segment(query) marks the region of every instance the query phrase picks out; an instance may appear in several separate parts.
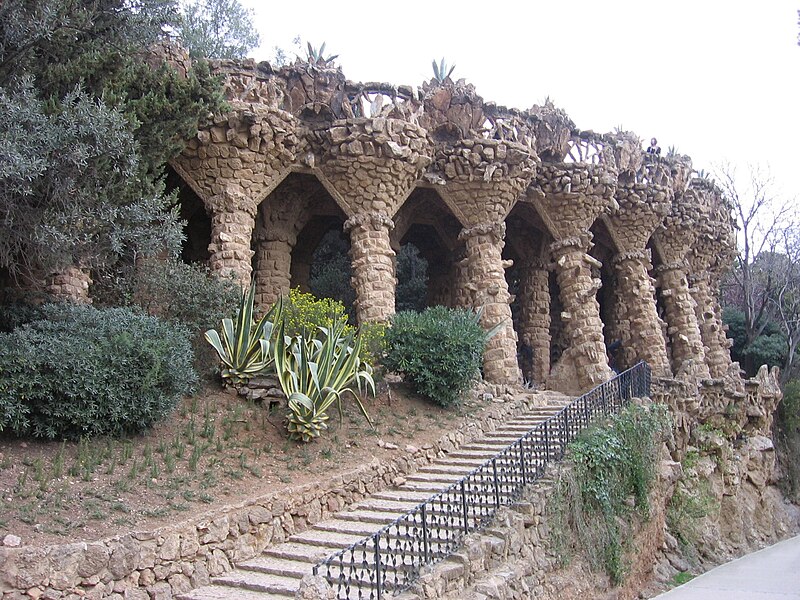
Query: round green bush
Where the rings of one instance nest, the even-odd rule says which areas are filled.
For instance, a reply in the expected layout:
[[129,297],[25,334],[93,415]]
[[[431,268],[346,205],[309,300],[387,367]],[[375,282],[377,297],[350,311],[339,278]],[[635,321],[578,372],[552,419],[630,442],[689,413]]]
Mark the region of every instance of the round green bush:
[[478,322],[478,316],[471,311],[438,306],[427,309],[420,313],[412,312],[400,312],[395,315],[385,335],[386,347],[384,366],[389,370],[402,375],[416,393],[442,406],[458,403],[479,374],[487,335]]
[[48,438],[74,438],[103,435],[120,435],[143,431],[170,413],[182,395],[191,391],[196,382],[189,334],[183,326],[171,323],[124,308],[97,309],[87,306],[52,305],[44,308],[44,319],[32,322],[0,337],[0,431],[8,428],[18,435]]

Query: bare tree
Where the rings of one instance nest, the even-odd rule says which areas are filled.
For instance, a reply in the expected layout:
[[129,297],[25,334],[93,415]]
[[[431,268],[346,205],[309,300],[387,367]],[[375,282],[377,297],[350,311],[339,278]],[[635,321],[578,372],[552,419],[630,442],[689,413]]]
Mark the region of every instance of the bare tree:
[[[770,323],[780,326],[786,337],[786,353],[783,367],[785,377],[790,376],[794,362],[794,354],[800,341],[800,250],[800,233],[794,199],[786,198],[780,194],[769,171],[757,165],[750,165],[746,178],[739,177],[736,167],[730,164],[724,164],[714,169],[717,182],[736,213],[739,228],[738,241],[738,253],[728,282],[733,288],[728,295],[744,314],[745,349],[750,348]],[[753,358],[745,353],[745,369],[751,373],[757,365],[749,364]]]

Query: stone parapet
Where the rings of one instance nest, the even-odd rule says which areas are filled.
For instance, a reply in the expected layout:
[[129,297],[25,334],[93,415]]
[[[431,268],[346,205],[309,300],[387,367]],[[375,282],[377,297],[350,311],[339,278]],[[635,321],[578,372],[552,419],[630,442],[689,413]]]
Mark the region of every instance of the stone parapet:
[[92,301],[89,294],[90,286],[93,283],[88,271],[72,266],[51,274],[47,279],[44,291],[56,301],[66,301],[75,304],[91,304]]

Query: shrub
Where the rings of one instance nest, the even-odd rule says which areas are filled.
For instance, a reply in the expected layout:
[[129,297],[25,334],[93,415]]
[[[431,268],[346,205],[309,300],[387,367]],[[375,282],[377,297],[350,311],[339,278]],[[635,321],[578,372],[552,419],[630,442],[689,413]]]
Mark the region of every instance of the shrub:
[[785,472],[786,477],[782,478],[782,484],[786,492],[795,502],[800,501],[800,380],[792,379],[785,384],[783,390],[783,400],[778,406],[774,425],[778,459]]
[[412,312],[400,312],[394,316],[391,327],[386,330],[386,351],[384,366],[389,370],[401,374],[416,393],[442,406],[458,403],[479,374],[483,352],[488,334],[480,327],[478,315],[465,309],[454,309],[438,306],[427,309],[420,313]]
[[161,261],[143,261],[137,266],[134,283],[133,302],[144,309],[148,314],[183,324],[189,329],[195,356],[195,366],[198,371],[209,375],[214,372],[217,364],[214,353],[204,340],[203,333],[221,322],[224,317],[234,314],[241,296],[241,287],[233,280],[216,276],[206,267],[195,264],[187,264],[173,260]]
[[126,308],[99,309],[88,306],[53,305],[44,308],[46,319],[33,322],[7,334],[0,334],[0,430],[9,428],[17,434],[53,439],[141,432],[169,414],[181,396],[191,390],[196,381],[188,333],[185,328]]
[[[348,318],[347,312],[344,305],[337,300],[330,298],[317,298],[313,294],[301,292],[298,288],[290,290],[288,301],[284,302],[283,318],[286,335],[293,337],[302,335],[314,337],[318,335],[320,327],[329,328],[336,322],[342,321],[346,322]],[[368,323],[357,328],[362,342],[360,346],[359,357],[361,361],[372,366],[376,365],[381,360],[385,346],[384,337],[386,329],[385,325]],[[345,335],[355,332],[356,328],[348,324],[344,328]]]
[[616,585],[623,580],[626,570],[624,555],[626,535],[633,529],[632,517],[648,518],[650,510],[648,496],[656,477],[656,468],[660,448],[670,429],[668,411],[664,405],[653,405],[648,407],[630,406],[619,414],[611,417],[605,426],[591,428],[585,431],[570,445],[567,460],[568,467],[559,482],[557,500],[552,503],[554,529],[562,531],[571,530],[576,543],[584,549],[591,565],[605,570]]

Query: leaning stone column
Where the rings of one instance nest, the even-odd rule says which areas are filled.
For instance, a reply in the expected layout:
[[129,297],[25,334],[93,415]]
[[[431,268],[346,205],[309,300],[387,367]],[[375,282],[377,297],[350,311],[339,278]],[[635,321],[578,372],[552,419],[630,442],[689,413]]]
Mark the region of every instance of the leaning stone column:
[[688,277],[690,292],[694,297],[697,317],[700,334],[704,348],[705,356],[711,376],[717,378],[722,377],[727,374],[732,363],[729,350],[732,342],[726,336],[721,316],[721,308],[711,292],[710,276],[708,272],[699,272]]
[[351,235],[352,284],[356,295],[355,306],[358,323],[375,322],[387,322],[395,312],[395,278],[394,261],[395,253],[391,246],[389,235],[394,226],[392,219],[383,213],[357,214],[347,220],[344,225],[344,231]]
[[671,377],[670,367],[662,331],[662,322],[658,316],[655,301],[655,289],[648,271],[652,268],[648,251],[640,250],[617,255],[612,262],[616,274],[618,311],[621,317],[620,322],[625,324],[620,331],[623,351],[630,351],[631,356],[646,361],[651,367],[655,376],[662,377]]
[[[601,282],[592,276],[591,265],[599,267],[598,261],[586,253],[592,236],[588,233],[581,236],[568,238],[557,241],[549,247],[554,260],[561,301],[563,306],[562,318],[570,345],[565,351],[560,362],[574,365],[576,382],[582,391],[595,386],[610,378],[613,374],[607,363],[600,308],[596,296]],[[564,386],[570,383],[563,381],[559,383]]]
[[465,241],[468,279],[474,308],[483,308],[482,325],[488,329],[502,322],[508,324],[488,341],[484,356],[484,373],[487,380],[497,383],[518,383],[520,379],[520,372],[517,360],[516,335],[513,328],[508,287],[505,277],[502,253],[504,245],[505,223],[489,223],[462,230],[458,238]]
[[532,355],[532,364],[529,372],[525,372],[527,366],[523,365],[524,375],[531,381],[540,384],[546,383],[550,368],[550,346],[551,342],[550,327],[550,306],[549,271],[546,265],[540,261],[528,261],[520,266],[519,298],[520,302],[520,335],[522,342],[530,348]]
[[656,270],[665,307],[665,313],[672,350],[673,372],[677,375],[683,373],[700,377],[710,377],[695,310],[695,302],[690,292],[686,274],[687,265],[683,261],[661,265]]

